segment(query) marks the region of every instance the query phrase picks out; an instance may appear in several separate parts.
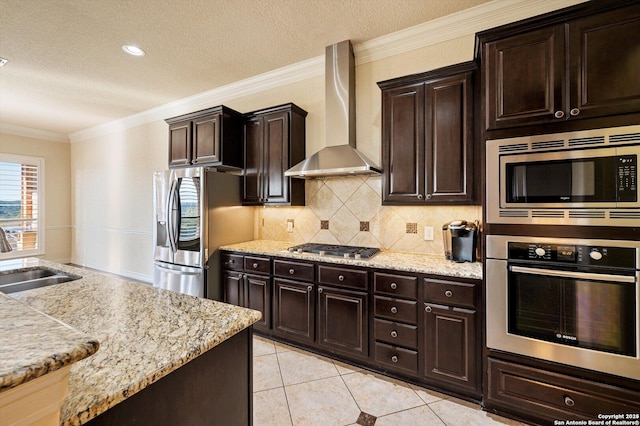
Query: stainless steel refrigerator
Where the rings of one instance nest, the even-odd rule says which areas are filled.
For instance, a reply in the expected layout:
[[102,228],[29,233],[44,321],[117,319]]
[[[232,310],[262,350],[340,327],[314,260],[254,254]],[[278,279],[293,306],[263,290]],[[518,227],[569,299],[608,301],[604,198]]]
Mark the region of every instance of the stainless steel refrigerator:
[[222,299],[219,246],[246,241],[253,239],[253,208],[241,206],[241,177],[197,167],[154,172],[154,227],[153,231],[154,245],[154,286],[176,291],[190,295],[218,300]]

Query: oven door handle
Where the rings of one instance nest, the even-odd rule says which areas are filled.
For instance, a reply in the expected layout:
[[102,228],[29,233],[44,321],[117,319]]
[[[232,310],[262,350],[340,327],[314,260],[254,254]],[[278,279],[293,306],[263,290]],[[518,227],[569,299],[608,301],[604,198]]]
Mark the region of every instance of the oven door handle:
[[551,276],[576,279],[591,280],[611,282],[634,283],[636,279],[635,276],[627,276],[607,274],[590,273],[569,271],[544,269],[515,266],[510,266],[510,270],[515,273],[520,273]]

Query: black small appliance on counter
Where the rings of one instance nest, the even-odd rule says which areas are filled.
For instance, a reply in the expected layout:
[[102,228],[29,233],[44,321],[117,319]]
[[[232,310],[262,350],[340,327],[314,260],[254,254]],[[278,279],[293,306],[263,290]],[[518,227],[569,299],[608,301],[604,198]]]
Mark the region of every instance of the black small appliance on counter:
[[443,232],[443,239],[445,255],[446,258],[455,262],[476,262],[476,245],[478,229],[477,222],[473,223],[462,220],[455,220],[444,224],[442,228]]

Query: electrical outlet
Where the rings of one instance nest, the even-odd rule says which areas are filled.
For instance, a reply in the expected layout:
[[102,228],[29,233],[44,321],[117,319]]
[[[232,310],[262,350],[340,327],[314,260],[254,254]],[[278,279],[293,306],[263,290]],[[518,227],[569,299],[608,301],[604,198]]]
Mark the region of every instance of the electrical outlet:
[[433,241],[434,239],[434,227],[430,226],[425,226],[424,229],[424,240],[429,241]]
[[287,231],[288,233],[292,233],[293,232],[294,224],[294,220],[292,219],[287,219]]

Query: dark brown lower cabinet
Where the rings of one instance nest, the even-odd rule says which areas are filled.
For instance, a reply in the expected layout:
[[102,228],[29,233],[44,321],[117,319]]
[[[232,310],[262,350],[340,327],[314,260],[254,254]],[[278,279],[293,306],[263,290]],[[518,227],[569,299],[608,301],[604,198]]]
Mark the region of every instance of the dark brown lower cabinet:
[[318,343],[321,347],[348,355],[353,355],[364,358],[368,357],[368,300],[367,293],[339,289],[323,286],[318,286]]
[[280,336],[299,341],[309,343],[313,343],[315,339],[315,288],[314,284],[280,279],[274,279],[274,324],[273,333]]
[[457,387],[466,387],[472,390],[476,389],[478,382],[477,376],[476,331],[476,311],[425,303],[424,322],[424,372],[427,377],[434,380],[451,384]]
[[271,301],[270,276],[254,275],[231,271],[223,271],[224,301],[227,303],[245,307],[262,312],[262,317],[258,322],[254,323],[253,327],[258,330],[269,331],[271,327]]
[[638,421],[638,417],[625,417],[624,414],[637,415],[640,411],[640,393],[614,386],[504,361],[488,357],[488,370],[489,378],[485,401],[487,409],[510,413],[550,424],[555,420],[585,419],[600,420],[598,415],[607,414],[618,414],[629,420]]

